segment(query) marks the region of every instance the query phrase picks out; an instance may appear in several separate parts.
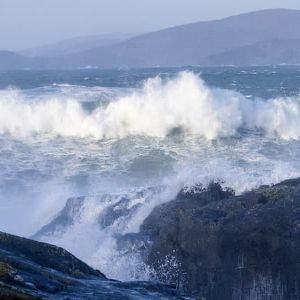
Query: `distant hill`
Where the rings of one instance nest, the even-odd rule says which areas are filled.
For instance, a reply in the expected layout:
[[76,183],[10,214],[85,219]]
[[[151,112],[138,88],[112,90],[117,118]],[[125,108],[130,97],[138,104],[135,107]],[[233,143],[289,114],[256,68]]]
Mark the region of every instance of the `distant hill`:
[[[276,10],[267,10],[250,13],[213,21],[201,22],[170,28],[136,37],[123,42],[117,45],[90,50],[68,58],[64,61],[69,67],[91,65],[105,67],[177,66],[188,65],[209,64],[211,56],[230,51],[238,48],[253,45],[259,42],[277,40],[295,40],[300,39],[300,11],[294,10],[274,9]],[[263,58],[259,64],[265,64]],[[283,62],[279,58],[278,63]],[[273,47],[272,51],[277,51]],[[220,60],[219,64],[224,64]],[[300,57],[296,59],[300,61]]]
[[296,64],[300,64],[300,39],[296,40],[275,40],[258,42],[251,45],[233,49],[207,58],[203,64],[208,65],[271,65],[286,64],[291,65]]
[[32,66],[32,61],[31,59],[17,54],[13,52],[7,51],[0,51],[0,70],[20,69],[24,69]]
[[300,10],[273,9],[248,13],[212,21],[201,22],[174,27],[130,38],[116,44],[103,46],[76,53],[52,57],[36,58],[32,59],[32,68],[83,68],[89,66],[105,68],[128,67],[143,67],[197,65],[244,65],[255,64],[259,65],[274,64],[300,64],[299,44],[300,38]]
[[85,36],[68,39],[57,42],[58,43],[49,44],[36,48],[26,49],[18,52],[21,55],[33,57],[36,56],[53,56],[66,55],[80,52],[95,48],[116,44],[133,37],[139,35],[138,33],[114,33],[112,34],[106,34],[89,36]]

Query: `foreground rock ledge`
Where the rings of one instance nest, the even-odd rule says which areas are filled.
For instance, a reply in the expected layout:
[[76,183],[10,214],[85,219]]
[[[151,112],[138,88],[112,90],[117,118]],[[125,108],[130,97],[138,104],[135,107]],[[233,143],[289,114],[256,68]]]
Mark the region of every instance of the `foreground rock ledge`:
[[0,299],[110,299],[178,299],[176,290],[169,286],[142,282],[123,283],[107,279],[101,272],[93,269],[62,248],[43,243],[38,242],[0,232]]
[[145,221],[141,229],[142,236],[150,237],[152,243],[148,248],[145,254],[145,262],[153,268],[161,281],[175,284],[185,291],[206,300],[280,300],[300,300],[300,179],[292,179],[273,186],[264,186],[237,196],[231,191],[223,191],[219,184],[212,184],[205,190],[196,187],[193,191],[181,191],[175,200],[157,207]]

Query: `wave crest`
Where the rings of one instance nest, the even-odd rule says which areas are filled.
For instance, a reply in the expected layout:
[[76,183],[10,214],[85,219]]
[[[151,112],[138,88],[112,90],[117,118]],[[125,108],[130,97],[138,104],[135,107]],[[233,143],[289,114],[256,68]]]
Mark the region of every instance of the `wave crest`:
[[296,98],[285,99],[281,98],[266,101],[260,100],[249,100],[240,93],[228,90],[208,88],[197,75],[189,72],[180,72],[176,78],[165,81],[158,77],[147,80],[142,88],[128,95],[121,96],[104,106],[100,106],[92,111],[86,111],[83,106],[78,100],[70,98],[61,99],[50,96],[42,101],[28,101],[21,92],[5,91],[0,92],[0,134],[7,134],[17,137],[25,137],[37,134],[55,136],[102,139],[109,138],[122,138],[132,135],[138,135],[158,137],[165,137],[179,127],[184,133],[200,135],[210,140],[220,137],[234,136],[240,128],[255,129],[263,130],[267,135],[275,135],[285,139],[300,139],[300,101]]

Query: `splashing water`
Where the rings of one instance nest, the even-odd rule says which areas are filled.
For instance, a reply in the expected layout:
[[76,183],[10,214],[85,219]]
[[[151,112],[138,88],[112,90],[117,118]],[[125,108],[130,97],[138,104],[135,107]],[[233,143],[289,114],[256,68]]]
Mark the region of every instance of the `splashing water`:
[[22,93],[8,92],[0,94],[0,133],[18,137],[26,137],[36,134],[48,134],[52,136],[103,139],[123,138],[133,135],[139,135],[153,137],[165,137],[176,129],[181,129],[184,133],[199,135],[210,140],[222,137],[234,136],[240,128],[253,130],[258,129],[262,130],[269,135],[276,135],[283,139],[300,139],[300,103],[299,98],[291,98],[287,99],[279,98],[267,101],[246,99],[242,94],[228,90],[208,88],[197,75],[187,72],[182,72],[175,79],[164,81],[159,77],[147,80],[142,89],[125,96],[114,99],[106,105],[100,105],[92,111],[86,111],[80,102],[72,98],[58,99],[54,97],[42,101],[23,99]]
[[[283,98],[281,94],[270,99],[245,96],[242,92],[207,86],[199,76],[191,72],[182,72],[170,78],[160,76],[148,79],[138,88],[116,86],[112,88],[59,85],[28,90],[5,89],[0,91],[0,208],[3,213],[0,223],[2,229],[13,233],[30,236],[52,220],[63,208],[70,197],[84,196],[82,202],[70,201],[65,222],[52,224],[51,230],[40,232],[38,239],[62,246],[111,277],[124,280],[148,279],[152,271],[147,269],[128,243],[128,247],[120,249],[117,237],[139,231],[139,227],[155,206],[173,199],[183,185],[207,184],[212,180],[220,180],[225,186],[232,187],[239,193],[262,184],[272,184],[288,178],[300,176],[300,140],[300,98],[296,95]],[[258,76],[250,91],[262,81]]]

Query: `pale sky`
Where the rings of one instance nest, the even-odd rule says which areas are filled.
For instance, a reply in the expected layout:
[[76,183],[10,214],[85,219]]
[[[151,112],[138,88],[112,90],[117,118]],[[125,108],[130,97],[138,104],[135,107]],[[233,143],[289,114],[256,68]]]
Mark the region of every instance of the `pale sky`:
[[15,50],[43,45],[67,38],[79,36],[118,32],[148,32],[176,25],[205,20],[209,20],[251,11],[270,8],[281,8],[300,9],[300,0],[175,0],[0,0],[0,49]]

